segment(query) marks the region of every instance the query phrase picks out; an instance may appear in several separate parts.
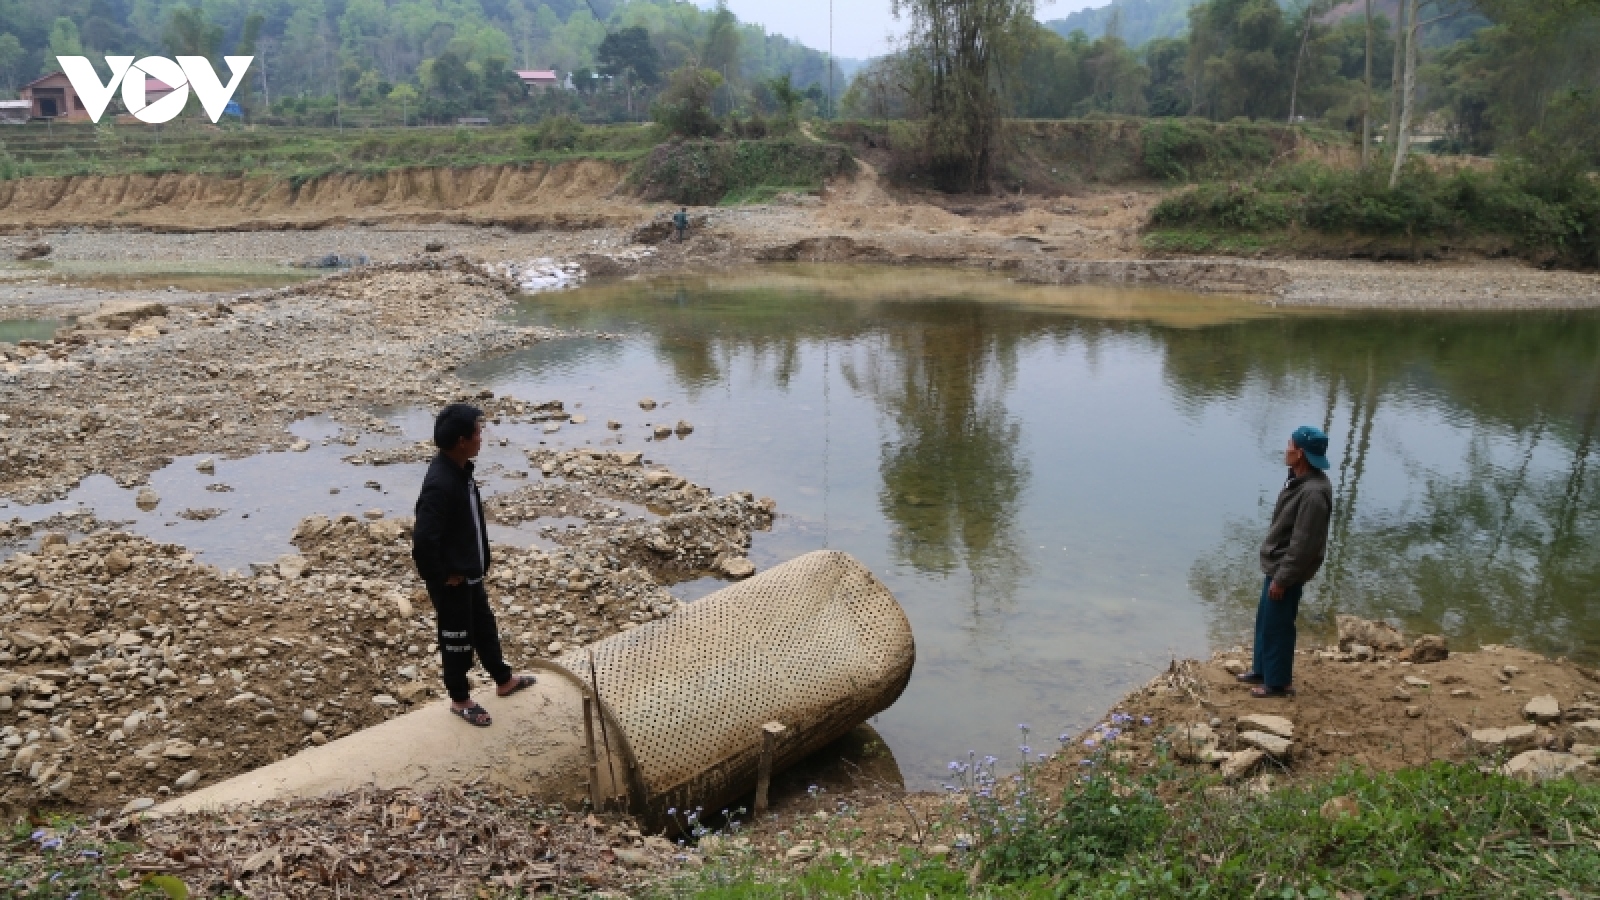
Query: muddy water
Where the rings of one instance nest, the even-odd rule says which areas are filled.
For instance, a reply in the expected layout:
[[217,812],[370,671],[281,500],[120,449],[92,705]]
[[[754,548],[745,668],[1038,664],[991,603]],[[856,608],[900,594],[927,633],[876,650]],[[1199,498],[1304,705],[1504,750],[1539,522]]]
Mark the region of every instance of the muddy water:
[[53,337],[56,329],[67,323],[65,320],[48,318],[42,319],[0,319],[0,342],[13,343],[23,340],[48,340]]
[[[1293,427],[1310,422],[1331,432],[1337,509],[1329,565],[1307,593],[1305,624],[1325,634],[1336,611],[1392,618],[1409,630],[1443,632],[1459,645],[1502,640],[1589,660],[1599,657],[1600,495],[1589,467],[1600,414],[1600,317],[1593,314],[1308,314],[1277,311],[1249,301],[1149,291],[1026,288],[943,273],[794,268],[742,277],[626,282],[527,299],[519,314],[528,321],[622,332],[622,341],[562,341],[478,365],[464,373],[497,390],[580,403],[591,424],[564,429],[552,442],[636,447],[718,492],[745,488],[777,499],[782,519],[753,549],[762,566],[820,546],[849,550],[882,576],[908,609],[918,635],[919,665],[907,694],[876,723],[912,783],[934,784],[945,761],[967,751],[1014,752],[1017,722],[1049,737],[1087,723],[1120,694],[1176,657],[1242,641],[1260,589],[1254,550],[1283,477],[1281,448]],[[642,444],[652,424],[691,421],[692,436]],[[647,413],[636,402],[648,395],[661,405]]]
[[156,260],[149,261],[64,259],[0,263],[0,286],[11,292],[30,285],[98,289],[104,291],[154,291],[170,289],[187,292],[211,293],[254,290],[290,286],[327,273],[322,271],[304,270],[269,262],[233,261],[219,262]]

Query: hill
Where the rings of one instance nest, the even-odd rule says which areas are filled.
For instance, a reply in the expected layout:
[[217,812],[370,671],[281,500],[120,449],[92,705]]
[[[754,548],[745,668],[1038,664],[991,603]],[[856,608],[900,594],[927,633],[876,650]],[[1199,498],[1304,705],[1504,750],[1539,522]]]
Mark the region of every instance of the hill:
[[1200,0],[1114,0],[1110,5],[1076,11],[1063,18],[1046,22],[1046,27],[1065,37],[1076,31],[1082,31],[1091,37],[1098,37],[1104,34],[1114,15],[1118,15],[1116,33],[1130,46],[1137,47],[1153,39],[1171,37],[1184,33],[1188,27],[1188,10]]

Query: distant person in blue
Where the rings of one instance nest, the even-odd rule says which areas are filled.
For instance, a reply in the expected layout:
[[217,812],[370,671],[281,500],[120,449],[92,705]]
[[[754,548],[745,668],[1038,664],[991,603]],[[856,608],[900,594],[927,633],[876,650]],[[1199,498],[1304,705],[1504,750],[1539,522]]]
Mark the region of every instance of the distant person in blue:
[[1289,471],[1286,483],[1279,493],[1267,535],[1260,548],[1260,565],[1264,580],[1256,616],[1252,670],[1237,679],[1253,686],[1251,693],[1256,698],[1285,697],[1294,694],[1292,673],[1296,636],[1296,620],[1304,585],[1312,579],[1324,561],[1332,506],[1332,485],[1326,474],[1328,438],[1318,427],[1302,426],[1291,435],[1283,457]]
[[677,241],[681,242],[685,239],[685,235],[689,224],[689,219],[687,215],[686,208],[680,208],[680,210],[672,216],[672,221],[676,234]]

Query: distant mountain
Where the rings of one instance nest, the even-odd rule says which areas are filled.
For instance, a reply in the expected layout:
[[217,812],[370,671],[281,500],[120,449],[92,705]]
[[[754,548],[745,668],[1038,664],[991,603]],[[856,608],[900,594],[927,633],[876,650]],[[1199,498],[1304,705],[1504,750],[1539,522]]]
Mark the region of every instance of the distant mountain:
[[[1188,10],[1201,0],[1113,0],[1106,6],[1076,11],[1063,18],[1046,22],[1045,26],[1064,37],[1080,30],[1093,39],[1104,35],[1114,12],[1120,12],[1116,32],[1128,46],[1137,47],[1153,39],[1180,36],[1188,30]],[[1423,45],[1427,47],[1447,46],[1489,24],[1488,20],[1475,12],[1450,19],[1430,29]],[[1364,0],[1342,0],[1319,16],[1319,21],[1332,24],[1353,16],[1364,15]],[[1393,22],[1399,0],[1374,0],[1374,14]],[[1285,9],[1298,9],[1302,5],[1286,0],[1278,0]]]
[[1108,6],[1073,12],[1064,18],[1045,22],[1046,27],[1065,37],[1076,31],[1082,31],[1091,38],[1098,38],[1105,33],[1114,13],[1120,13],[1117,25],[1118,36],[1130,46],[1137,47],[1155,38],[1173,37],[1184,33],[1188,26],[1188,10],[1200,0],[1113,0]]

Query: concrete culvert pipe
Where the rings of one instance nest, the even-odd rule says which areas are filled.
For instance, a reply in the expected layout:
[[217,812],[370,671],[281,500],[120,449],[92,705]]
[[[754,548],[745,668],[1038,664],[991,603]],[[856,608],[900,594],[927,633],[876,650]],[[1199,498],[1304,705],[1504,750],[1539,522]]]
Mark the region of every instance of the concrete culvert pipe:
[[[536,665],[541,683],[511,698],[479,697],[496,721],[490,728],[474,729],[450,718],[441,702],[168,802],[157,810],[177,812],[312,796],[364,786],[423,789],[450,784],[490,784],[553,801],[578,803],[592,796],[641,816],[651,826],[666,825],[668,808],[720,810],[754,789],[765,723],[781,723],[786,729],[774,749],[773,768],[779,770],[835,740],[895,701],[909,680],[916,653],[908,619],[887,588],[856,560],[841,551],[812,552],[687,605],[672,615]],[[585,722],[584,697],[595,697],[596,715]]]

